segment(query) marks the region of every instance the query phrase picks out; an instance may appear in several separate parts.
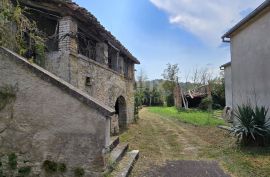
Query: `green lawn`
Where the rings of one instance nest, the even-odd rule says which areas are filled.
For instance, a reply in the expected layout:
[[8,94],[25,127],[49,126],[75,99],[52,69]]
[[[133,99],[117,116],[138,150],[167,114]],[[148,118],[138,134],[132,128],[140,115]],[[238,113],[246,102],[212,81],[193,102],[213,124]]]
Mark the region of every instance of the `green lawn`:
[[157,113],[158,114],[164,116],[175,118],[183,122],[188,123],[195,125],[204,126],[209,126],[224,125],[225,123],[223,120],[219,119],[213,117],[213,113],[206,112],[198,110],[191,109],[189,110],[178,110],[174,107],[149,107],[149,111],[153,113]]

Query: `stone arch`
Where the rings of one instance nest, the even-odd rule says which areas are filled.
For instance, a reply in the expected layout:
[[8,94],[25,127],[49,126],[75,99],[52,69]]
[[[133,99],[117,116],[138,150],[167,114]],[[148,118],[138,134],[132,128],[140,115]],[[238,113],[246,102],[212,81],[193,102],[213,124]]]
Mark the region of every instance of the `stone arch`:
[[125,98],[123,96],[119,96],[116,101],[115,106],[115,110],[116,112],[114,113],[118,115],[119,127],[121,129],[122,129],[126,128],[127,124],[127,107]]

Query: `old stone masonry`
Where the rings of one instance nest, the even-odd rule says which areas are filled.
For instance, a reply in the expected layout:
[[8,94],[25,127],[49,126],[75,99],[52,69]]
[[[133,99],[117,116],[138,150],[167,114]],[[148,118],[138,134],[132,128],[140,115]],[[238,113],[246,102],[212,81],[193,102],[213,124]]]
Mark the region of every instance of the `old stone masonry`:
[[[0,156],[0,176],[23,176],[22,174],[32,176],[101,176],[111,171],[113,166],[123,158],[131,167],[138,155],[138,151],[127,152],[128,144],[121,144],[118,137],[111,137],[126,129],[128,124],[133,122],[134,116],[134,65],[140,63],[113,35],[102,26],[94,16],[85,9],[72,2],[56,0],[19,0],[20,5],[27,8],[29,16],[36,24],[39,30],[47,36],[45,58],[41,65],[37,65],[7,48],[0,48]],[[121,174],[127,175],[130,169]]]

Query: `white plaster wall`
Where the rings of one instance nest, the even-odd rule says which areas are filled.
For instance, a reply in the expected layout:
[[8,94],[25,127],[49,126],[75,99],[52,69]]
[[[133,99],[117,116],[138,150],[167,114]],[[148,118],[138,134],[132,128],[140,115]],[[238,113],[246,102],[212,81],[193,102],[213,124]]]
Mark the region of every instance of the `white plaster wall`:
[[232,107],[232,79],[231,70],[231,66],[227,66],[224,68],[225,80],[225,94],[226,102],[226,106],[231,107]]
[[257,99],[258,105],[270,106],[270,12],[268,8],[268,13],[262,16],[253,23],[241,31],[231,38],[231,44],[232,66],[232,80],[233,102],[234,107],[240,104],[245,103],[250,100],[254,105]]

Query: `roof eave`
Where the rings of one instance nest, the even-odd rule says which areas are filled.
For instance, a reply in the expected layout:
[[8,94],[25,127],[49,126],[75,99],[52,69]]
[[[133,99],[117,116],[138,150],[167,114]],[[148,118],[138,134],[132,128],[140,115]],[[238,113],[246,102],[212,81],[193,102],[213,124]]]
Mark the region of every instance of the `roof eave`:
[[226,42],[225,38],[231,38],[232,33],[233,33],[241,27],[252,19],[259,14],[266,8],[270,5],[270,0],[267,0],[263,3],[247,16],[243,19],[227,32],[222,36],[223,41]]
[[223,70],[225,70],[223,69],[229,66],[231,66],[231,62],[228,62],[220,66],[220,69]]
[[[80,20],[82,19],[82,17],[86,20],[85,23],[89,23],[89,22],[93,23],[96,27],[98,29],[103,33],[106,34],[102,37],[106,38],[113,43],[119,48],[122,53],[128,57],[128,59],[132,61],[136,64],[140,64],[139,60],[131,54],[127,48],[119,41],[118,41],[114,35],[112,35],[110,31],[106,30],[104,26],[99,22],[97,18],[86,9],[80,6],[74,2],[68,2],[56,0],[46,0],[48,1],[43,1],[43,3],[50,3],[61,4],[60,7],[65,7],[66,9],[66,11],[62,12],[65,14],[68,14],[73,17]],[[36,2],[33,0],[21,0],[19,1],[26,5],[33,5],[33,7],[35,7],[37,2]],[[78,17],[78,16],[75,12],[79,13],[82,16]],[[38,7],[40,7],[43,5],[39,4],[38,3]],[[58,10],[54,9],[56,8],[50,10],[56,11]],[[43,8],[47,8],[49,7],[45,7]],[[68,9],[70,10],[67,11],[67,8]],[[59,6],[58,4],[57,8]]]

